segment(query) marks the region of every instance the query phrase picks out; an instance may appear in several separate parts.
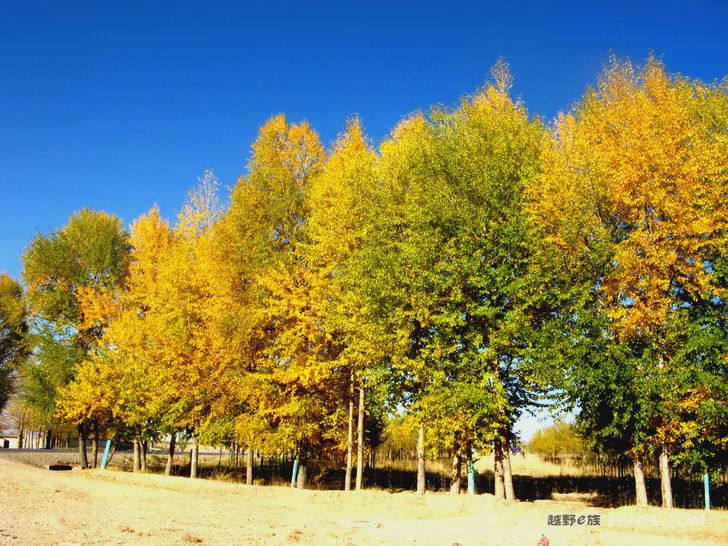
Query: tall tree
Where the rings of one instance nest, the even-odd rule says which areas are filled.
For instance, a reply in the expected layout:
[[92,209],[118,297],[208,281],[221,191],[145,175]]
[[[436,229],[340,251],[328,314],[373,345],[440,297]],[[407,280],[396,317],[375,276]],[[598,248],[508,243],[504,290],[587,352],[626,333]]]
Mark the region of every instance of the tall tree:
[[[376,154],[366,139],[360,119],[354,118],[347,123],[346,131],[339,136],[327,158],[319,175],[313,178],[308,197],[311,214],[308,223],[309,242],[305,251],[308,267],[322,285],[321,300],[316,304],[320,311],[322,329],[332,342],[329,350],[323,356],[344,371],[349,370],[348,386],[341,393],[333,392],[334,396],[343,395],[343,403],[348,406],[348,422],[346,438],[347,462],[345,477],[345,489],[350,490],[353,459],[354,405],[358,406],[357,417],[356,489],[362,489],[365,416],[365,378],[368,370],[381,359],[381,350],[371,345],[365,331],[368,323],[362,316],[363,296],[358,289],[356,276],[352,270],[353,257],[361,247],[363,232],[363,209],[371,199],[376,181]],[[346,377],[339,377],[342,386],[347,384]]]
[[[589,91],[574,113],[560,117],[543,184],[540,215],[545,224],[559,225],[554,243],[563,247],[570,256],[596,265],[593,282],[596,311],[605,323],[595,336],[605,339],[620,352],[629,352],[630,370],[611,365],[611,369],[630,380],[609,383],[624,385],[612,397],[614,401],[632,399],[632,408],[623,414],[635,425],[625,436],[630,438],[639,503],[646,503],[641,467],[644,457],[659,454],[664,506],[672,506],[669,461],[676,447],[667,432],[676,421],[665,408],[674,404],[673,393],[683,390],[678,387],[680,346],[669,339],[676,320],[691,308],[707,301],[720,302],[725,296],[711,258],[726,245],[726,175],[721,163],[725,153],[725,121],[720,121],[719,98],[725,95],[725,86],[710,86],[669,75],[657,61],[651,58],[640,72],[614,58],[600,79],[599,88]],[[601,410],[611,413],[610,403],[605,400]],[[702,110],[711,97],[711,110]],[[581,391],[584,398],[592,396],[591,391]],[[612,421],[597,418],[593,423]]]
[[[331,405],[321,387],[329,377],[327,367],[319,364],[330,347],[321,328],[317,306],[321,301],[322,284],[306,265],[304,245],[308,240],[306,225],[310,210],[305,196],[312,180],[320,171],[325,155],[318,136],[307,123],[290,124],[283,115],[272,117],[262,128],[255,143],[247,174],[234,189],[229,219],[239,265],[233,265],[254,305],[262,314],[255,316],[242,370],[250,376],[240,384],[250,385],[250,380],[260,381],[260,389],[267,396],[250,398],[256,405],[254,410],[274,433],[277,446],[295,450],[300,461],[298,487],[306,487],[308,458],[323,443]],[[262,422],[243,418],[241,424]]]
[[[509,98],[509,77],[504,65],[498,64],[494,81],[453,110],[435,109],[427,119],[420,114],[401,124],[382,148],[381,177],[382,191],[367,244],[372,283],[371,299],[393,335],[394,366],[406,399],[421,422],[431,425],[431,443],[466,454],[471,446],[482,451],[495,441],[498,463],[506,465],[512,434],[510,426],[529,399],[530,369],[523,355],[536,288],[525,281],[531,266],[531,233],[526,212],[525,188],[538,169],[542,127],[538,120],[529,120],[525,107]],[[424,445],[419,446],[419,491],[424,492]],[[507,476],[498,481],[505,496]],[[424,429],[417,436],[424,441]]]
[[[23,256],[23,278],[28,288],[29,309],[33,319],[34,335],[38,348],[36,361],[29,366],[25,374],[24,392],[27,399],[47,412],[49,420],[55,410],[57,389],[65,385],[75,376],[76,366],[90,355],[103,332],[103,324],[86,322],[80,302],[80,294],[87,289],[101,292],[112,289],[123,281],[127,269],[129,248],[128,237],[119,219],[106,213],[84,209],[72,216],[64,227],[47,235],[38,234],[27,248]],[[85,453],[85,441],[90,422],[84,422],[78,426],[80,451],[83,467],[88,465]]]
[[2,413],[12,393],[19,366],[23,363],[28,353],[26,340],[27,324],[26,311],[22,287],[6,273],[1,273],[0,278],[0,413]]

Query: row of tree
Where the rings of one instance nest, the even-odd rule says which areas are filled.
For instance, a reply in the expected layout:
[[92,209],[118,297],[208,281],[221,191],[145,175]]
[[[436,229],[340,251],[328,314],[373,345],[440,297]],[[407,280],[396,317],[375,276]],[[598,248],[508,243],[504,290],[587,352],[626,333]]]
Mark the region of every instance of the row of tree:
[[[193,437],[193,477],[198,442],[296,454],[299,487],[305,486],[309,463],[326,459],[345,465],[347,490],[357,461],[356,488],[361,488],[363,453],[387,417],[402,416],[418,433],[418,493],[424,493],[426,448],[454,452],[453,490],[459,491],[461,462],[493,450],[496,496],[514,499],[509,453],[517,440],[512,426],[523,412],[546,401],[576,411],[578,428],[592,450],[628,457],[633,462],[637,504],[647,503],[643,463],[659,456],[664,506],[671,506],[670,465],[681,465],[694,471],[725,467],[728,460],[728,403],[726,313],[726,233],[728,194],[728,83],[708,84],[669,74],[654,58],[639,69],[613,59],[579,104],[547,126],[510,95],[508,66],[499,61],[489,84],[457,105],[408,116],[376,150],[355,117],[328,151],[307,123],[293,124],[276,115],[259,130],[246,171],[222,206],[214,174],[206,171],[172,226],[153,208],[125,231],[118,217],[83,209],[58,231],[37,235],[22,257],[30,335],[8,328],[32,344],[32,359],[21,369],[25,399],[61,421],[76,424],[81,438],[101,432],[136,442],[169,436],[184,434]],[[3,301],[20,301],[18,285],[2,278]],[[3,367],[16,357],[2,356]]]

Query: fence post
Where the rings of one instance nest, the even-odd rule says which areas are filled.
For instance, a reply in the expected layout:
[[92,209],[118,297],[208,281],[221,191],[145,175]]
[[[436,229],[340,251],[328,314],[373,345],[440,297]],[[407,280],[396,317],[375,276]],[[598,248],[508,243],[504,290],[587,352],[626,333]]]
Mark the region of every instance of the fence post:
[[106,469],[111,446],[112,440],[108,439],[106,443],[106,444],[103,455],[101,465],[101,469]]
[[710,482],[709,475],[706,471],[703,478],[704,484],[705,510],[710,510]]
[[294,488],[296,487],[296,482],[297,478],[299,461],[297,457],[294,461],[291,482],[291,487]]

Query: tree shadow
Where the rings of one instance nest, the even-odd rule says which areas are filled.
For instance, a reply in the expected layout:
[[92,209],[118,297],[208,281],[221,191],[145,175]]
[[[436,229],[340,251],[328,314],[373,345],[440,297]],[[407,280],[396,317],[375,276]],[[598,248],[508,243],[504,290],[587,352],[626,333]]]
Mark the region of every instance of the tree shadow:
[[[541,477],[513,475],[514,490],[518,500],[528,502],[551,500],[560,495],[576,494],[576,499],[588,506],[610,508],[635,504],[634,481],[631,476],[619,477],[597,476],[551,476]],[[416,470],[367,467],[364,472],[363,480],[365,488],[375,488],[393,492],[416,491],[417,481]],[[345,470],[331,467],[329,463],[313,461],[309,465],[309,488],[320,490],[344,490]],[[694,479],[673,478],[672,483],[675,507],[696,509],[704,507],[704,493],[702,480]],[[256,485],[290,485],[293,464],[289,461],[255,465],[254,480]],[[224,461],[218,464],[200,464],[197,475],[201,478],[240,483],[245,483],[245,468],[243,464],[235,465]],[[450,487],[450,477],[442,472],[426,472],[426,490],[433,492],[447,492]],[[711,503],[713,507],[728,507],[728,483],[711,485]],[[475,494],[494,493],[494,477],[491,471],[475,475]],[[646,482],[649,504],[658,506],[661,502],[660,481],[656,478],[647,478]],[[189,460],[174,465],[172,474],[180,476],[189,475]],[[163,472],[163,464],[150,464],[149,471]],[[461,485],[463,494],[467,488],[467,476],[463,475]],[[355,469],[352,473],[352,488],[354,485]]]

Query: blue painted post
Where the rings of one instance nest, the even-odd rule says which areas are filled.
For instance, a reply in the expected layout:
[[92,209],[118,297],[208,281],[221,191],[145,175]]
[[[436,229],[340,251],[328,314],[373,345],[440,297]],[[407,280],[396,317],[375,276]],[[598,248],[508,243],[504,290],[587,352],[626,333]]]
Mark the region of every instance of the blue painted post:
[[468,491],[469,495],[475,495],[475,481],[474,462],[469,460],[468,475]]
[[710,485],[709,474],[706,472],[704,475],[704,484],[705,506],[705,510],[710,510]]
[[102,469],[106,469],[108,461],[112,440],[108,439],[110,440],[107,440],[102,459],[101,466]]
[[298,471],[298,468],[299,462],[297,457],[294,461],[291,482],[291,487],[294,488],[296,487],[296,483]]

